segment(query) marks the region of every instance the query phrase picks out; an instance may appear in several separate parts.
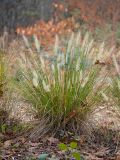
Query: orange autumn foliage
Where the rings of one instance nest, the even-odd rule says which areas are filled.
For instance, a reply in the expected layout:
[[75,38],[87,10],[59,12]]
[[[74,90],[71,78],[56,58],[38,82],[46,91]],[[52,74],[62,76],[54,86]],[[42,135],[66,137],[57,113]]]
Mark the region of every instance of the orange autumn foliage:
[[40,41],[42,46],[46,46],[45,47],[49,44],[50,45],[54,43],[56,34],[59,35],[66,35],[72,32],[75,28],[75,24],[74,19],[70,18],[69,18],[65,20],[61,20],[60,22],[56,23],[55,23],[51,20],[47,22],[43,21],[41,21],[37,23],[32,26],[24,28],[20,27],[16,29],[17,34],[19,34],[29,36],[36,35]]
[[[46,22],[42,20],[38,22],[32,26],[24,27],[26,28],[20,27],[19,26],[16,30],[17,34],[29,36],[36,35],[40,41],[42,46],[47,47],[54,43],[55,39],[55,35],[66,35],[79,28],[80,21],[83,23],[87,24],[90,30],[94,30],[97,26],[103,25],[106,23],[111,23],[112,25],[113,30],[115,30],[116,24],[120,19],[120,9],[119,11],[120,5],[120,0],[116,0],[116,2],[113,0],[68,0],[64,0],[64,4],[63,2],[59,2],[59,4],[57,0],[53,3],[54,12],[52,18],[52,19],[47,22]],[[65,18],[65,13],[68,13],[69,17]],[[76,15],[76,11],[77,9],[77,13]]]
[[64,19],[64,12],[67,12],[67,8],[61,3],[53,3],[54,11],[54,13],[52,19],[47,22],[46,22],[42,20],[38,22],[32,26],[25,27],[19,27],[16,29],[16,33],[20,35],[24,35],[29,36],[36,35],[40,41],[42,46],[44,46],[46,48],[55,42],[55,38],[56,34],[60,36],[62,35],[66,36],[67,35],[73,31],[77,28],[77,24],[76,26],[75,23],[74,18],[70,17],[66,19]]

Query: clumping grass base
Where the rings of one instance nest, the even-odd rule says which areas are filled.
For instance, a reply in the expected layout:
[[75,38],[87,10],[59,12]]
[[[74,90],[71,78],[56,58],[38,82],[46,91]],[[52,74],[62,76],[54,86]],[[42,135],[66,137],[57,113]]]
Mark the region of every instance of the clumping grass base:
[[[47,54],[41,49],[40,44],[36,36],[34,38],[35,44],[30,44],[27,38],[23,36],[27,49],[26,53],[21,55],[19,62],[20,68],[17,73],[15,80],[14,78],[14,83],[18,92],[22,94],[24,98],[33,104],[34,108],[39,116],[39,119],[43,117],[49,119],[47,123],[51,126],[59,126],[67,124],[71,119],[75,117],[79,117],[79,119],[84,120],[93,107],[101,100],[102,96],[102,85],[103,79],[99,77],[99,74],[101,69],[100,65],[95,63],[100,54],[104,51],[102,44],[99,49],[95,48],[93,40],[90,40],[88,33],[87,33],[82,40],[80,32],[76,35],[72,34],[70,39],[66,41],[64,47],[60,45],[58,37],[56,35],[56,41],[54,49],[52,56],[49,56],[49,53]],[[31,48],[34,46],[36,47],[36,51]]]

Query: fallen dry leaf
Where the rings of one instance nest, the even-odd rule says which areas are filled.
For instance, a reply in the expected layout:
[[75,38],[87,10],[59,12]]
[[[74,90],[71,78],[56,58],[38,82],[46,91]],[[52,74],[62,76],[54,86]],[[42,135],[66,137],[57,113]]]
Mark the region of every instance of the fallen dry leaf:
[[3,147],[6,148],[10,147],[12,143],[12,140],[7,140],[6,142],[5,140]]
[[46,140],[49,140],[47,141],[51,143],[49,144],[56,144],[60,141],[59,140],[53,137],[50,137]]

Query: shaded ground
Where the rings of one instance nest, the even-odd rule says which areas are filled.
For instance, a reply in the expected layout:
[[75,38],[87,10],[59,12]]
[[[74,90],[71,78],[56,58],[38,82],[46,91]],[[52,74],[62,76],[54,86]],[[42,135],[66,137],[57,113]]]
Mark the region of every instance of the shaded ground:
[[[42,140],[36,142],[32,142],[29,140],[28,140],[23,136],[12,140],[6,141],[4,143],[1,149],[1,155],[2,159],[6,160],[7,159],[11,160],[12,159],[21,160],[26,159],[24,160],[35,158],[33,159],[38,159],[39,155],[43,153],[45,153],[49,154],[49,158],[50,157],[54,155],[59,159],[64,160],[62,159],[66,159],[65,156],[64,152],[61,152],[58,148],[58,143],[61,142],[57,139],[53,138],[45,138]],[[120,145],[117,140],[116,141],[113,133],[112,137],[109,142],[105,142],[102,136],[104,135],[98,135],[98,132],[97,135],[95,139],[90,144],[88,141],[83,142],[82,139],[82,135],[78,142],[79,146],[79,148],[78,150],[85,160],[119,160],[120,156]],[[66,139],[70,141],[71,141],[69,136],[69,138]]]
[[[86,123],[87,124],[83,132],[82,131],[80,135],[75,134],[74,130],[73,133],[69,130],[60,129],[60,131],[54,136],[51,135],[51,133],[41,138],[42,139],[32,140],[30,137],[30,133],[28,129],[27,134],[26,133],[20,134],[13,135],[13,133],[1,133],[0,136],[1,140],[0,147],[0,157],[4,160],[13,160],[11,159],[20,160],[29,160],[33,158],[34,160],[38,159],[39,155],[43,153],[47,153],[50,157],[54,155],[59,159],[64,160],[67,153],[61,152],[58,147],[58,144],[62,142],[66,144],[68,144],[72,141],[76,141],[78,144],[78,150],[85,160],[119,160],[120,158],[120,120],[119,116],[118,111],[115,107],[109,104],[110,105],[105,105],[97,107],[97,108],[92,114],[89,118]],[[12,117],[17,118],[17,116],[20,122],[20,119],[22,123],[27,123],[27,122],[32,120],[31,115],[27,114],[26,113],[26,109],[27,111],[30,106],[31,105],[20,99],[17,103],[14,98],[15,105],[14,106],[14,112],[11,112]],[[89,126],[89,130],[88,128],[87,126]]]

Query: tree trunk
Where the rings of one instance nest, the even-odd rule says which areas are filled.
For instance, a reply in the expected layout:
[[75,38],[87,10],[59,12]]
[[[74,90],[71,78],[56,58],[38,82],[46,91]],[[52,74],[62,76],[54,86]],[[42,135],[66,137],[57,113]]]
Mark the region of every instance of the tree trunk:
[[10,30],[13,29],[13,30],[18,26],[25,26],[30,25],[41,19],[47,20],[50,19],[53,13],[53,11],[52,2],[55,0],[0,0],[0,31],[3,31],[4,27],[6,27]]

